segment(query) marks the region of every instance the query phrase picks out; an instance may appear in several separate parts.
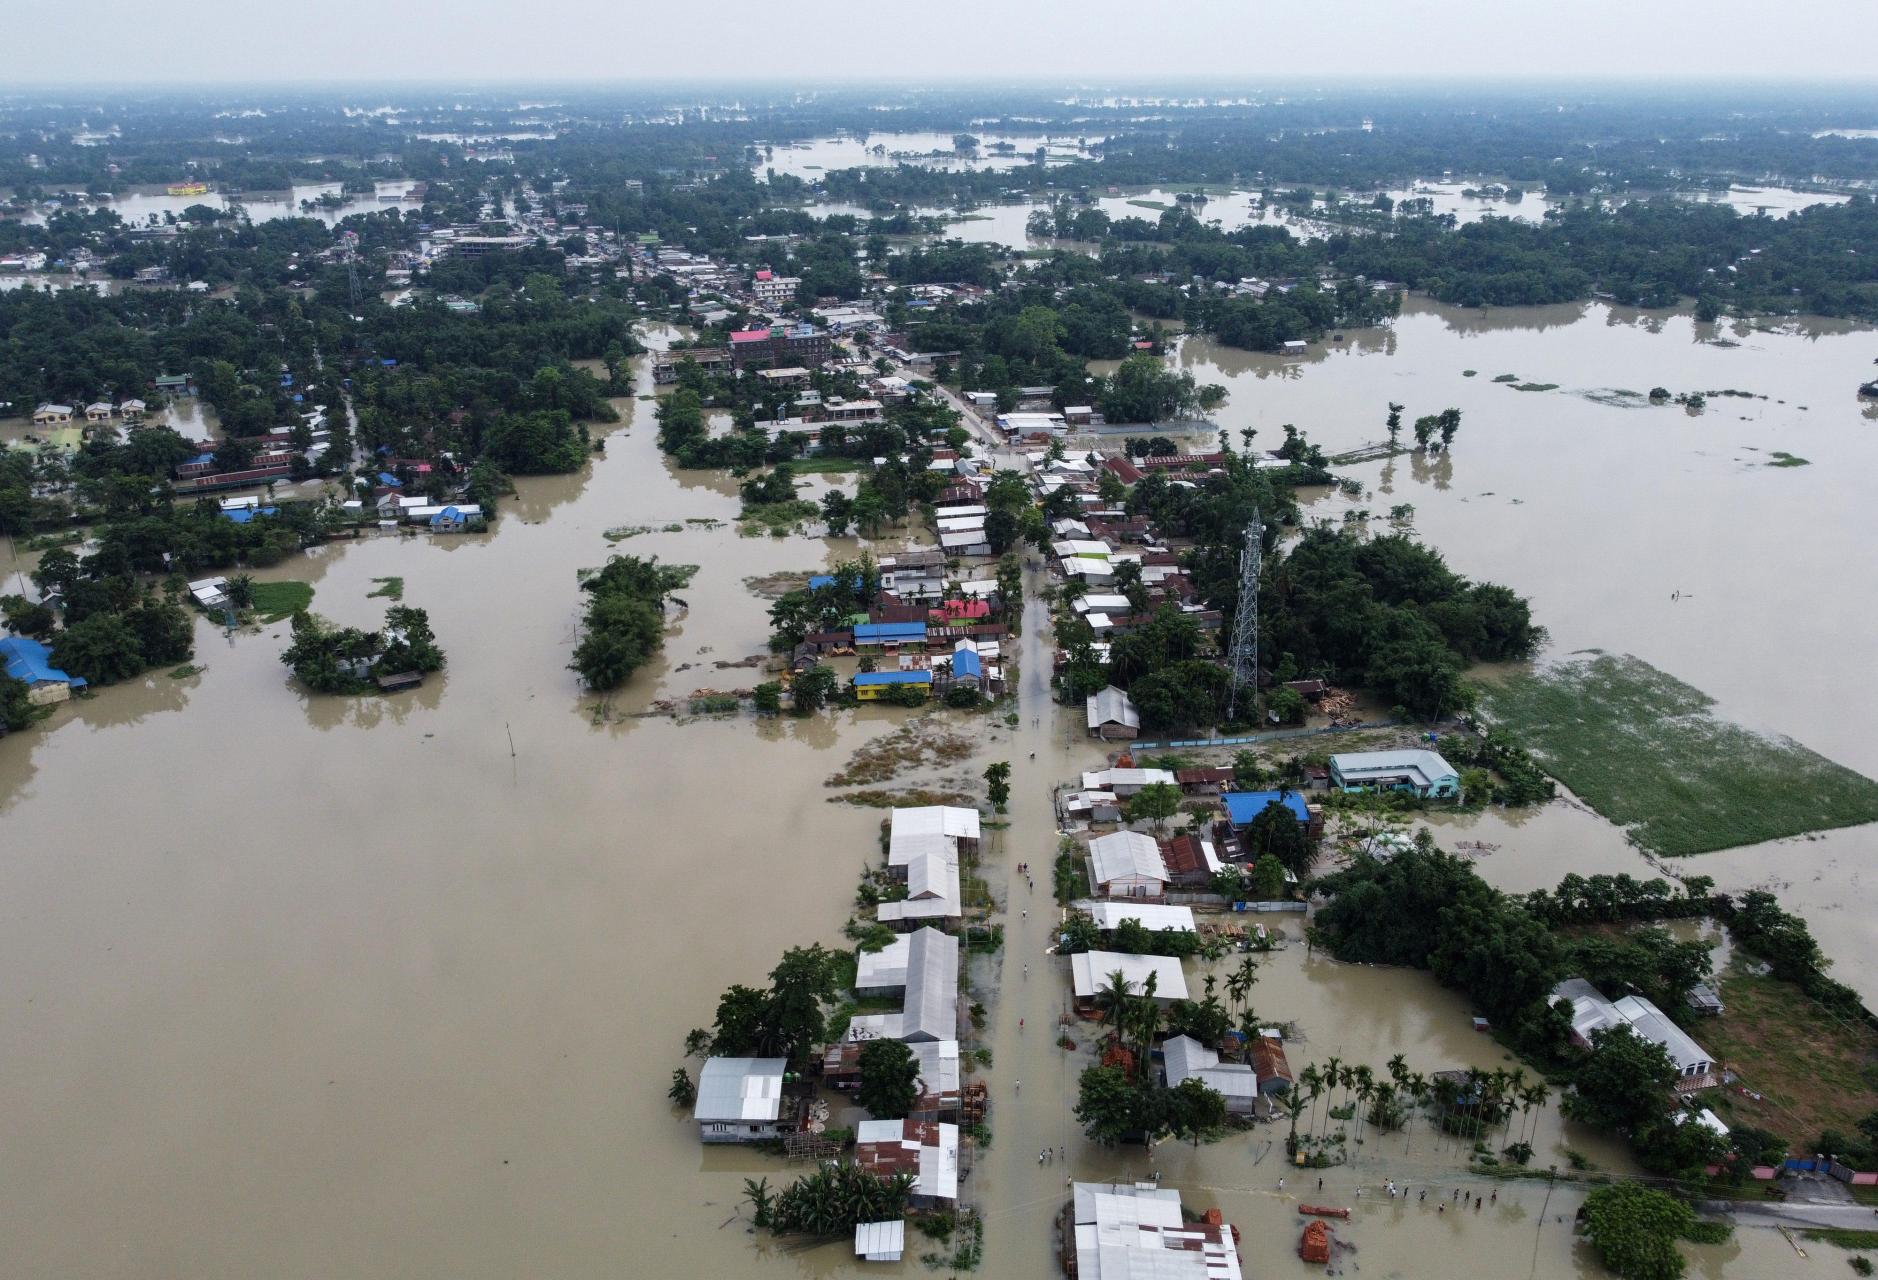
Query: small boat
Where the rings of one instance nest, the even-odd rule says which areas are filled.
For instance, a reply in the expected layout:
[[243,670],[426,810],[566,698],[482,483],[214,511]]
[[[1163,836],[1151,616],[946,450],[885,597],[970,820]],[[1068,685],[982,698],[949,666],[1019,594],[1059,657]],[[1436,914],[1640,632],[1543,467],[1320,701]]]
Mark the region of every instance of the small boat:
[[1331,1207],[1301,1204],[1298,1208],[1298,1212],[1302,1215],[1324,1218],[1334,1218],[1345,1219],[1349,1218],[1351,1211],[1348,1207]]

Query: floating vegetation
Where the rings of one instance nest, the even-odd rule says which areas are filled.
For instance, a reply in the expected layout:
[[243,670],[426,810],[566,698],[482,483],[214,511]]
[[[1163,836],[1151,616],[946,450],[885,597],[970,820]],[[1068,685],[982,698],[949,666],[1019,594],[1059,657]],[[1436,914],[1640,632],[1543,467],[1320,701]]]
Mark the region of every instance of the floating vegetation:
[[1782,451],[1774,451],[1771,455],[1771,460],[1766,465],[1776,467],[1796,467],[1810,465],[1810,460]]
[[1560,384],[1553,383],[1531,382],[1521,382],[1513,385],[1512,389],[1523,392],[1543,392],[1556,390]]
[[1878,784],[1785,737],[1766,736],[1713,716],[1709,696],[1634,657],[1588,654],[1563,663],[1482,686],[1483,701],[1492,718],[1517,732],[1543,766],[1605,818],[1627,828],[1635,844],[1664,855],[1696,854],[1878,820]]
[[398,602],[403,599],[404,579],[398,576],[374,577],[373,582],[380,585],[376,589],[368,593],[368,598],[384,597]]
[[1462,371],[1462,376],[1470,378],[1477,376],[1477,371],[1473,369],[1467,369]]
[[1645,394],[1626,389],[1616,388],[1597,388],[1578,393],[1584,398],[1593,402],[1611,407],[1626,408],[1647,408],[1653,401]]
[[201,673],[205,668],[186,663],[169,671],[168,676],[173,679],[185,679]]
[[603,536],[611,544],[637,536],[657,532],[684,532],[685,524],[674,522],[659,526],[643,525],[614,527],[604,531]]
[[811,521],[821,519],[821,509],[816,503],[801,499],[746,506],[739,517],[739,533],[746,537],[763,536],[782,537],[794,532]]
[[914,788],[905,790],[891,791],[879,789],[865,789],[828,797],[828,803],[844,803],[863,807],[882,808],[938,806],[972,807],[977,801],[966,792],[954,790]]
[[869,785],[885,782],[906,771],[922,767],[954,764],[969,758],[974,748],[971,738],[941,729],[928,730],[924,718],[909,721],[893,732],[862,746],[854,753],[845,769],[829,777],[824,785],[832,787]]
[[1517,374],[1506,373],[1495,376],[1492,381],[1496,383],[1516,383],[1521,380]]

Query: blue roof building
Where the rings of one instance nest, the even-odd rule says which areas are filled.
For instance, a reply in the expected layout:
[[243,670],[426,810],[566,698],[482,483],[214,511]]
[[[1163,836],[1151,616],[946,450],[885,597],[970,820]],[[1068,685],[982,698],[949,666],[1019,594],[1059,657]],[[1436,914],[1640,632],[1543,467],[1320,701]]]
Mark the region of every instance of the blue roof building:
[[4,660],[6,674],[26,684],[30,689],[58,686],[81,690],[87,687],[87,681],[81,677],[71,676],[50,664],[50,650],[43,643],[26,636],[10,636],[0,639],[0,659]]
[[378,483],[383,486],[393,488],[402,488],[402,482],[394,475],[385,471],[380,471],[377,477]]
[[913,686],[930,690],[933,675],[929,669],[859,672],[852,678],[857,700],[865,701],[878,700],[891,688],[897,686]]
[[245,524],[250,522],[258,516],[272,516],[278,514],[279,509],[276,505],[258,508],[236,508],[223,510],[222,515],[226,518],[238,524]]
[[895,645],[925,642],[927,635],[927,624],[923,622],[867,623],[858,624],[854,629],[856,645]]
[[968,649],[959,649],[952,655],[952,672],[954,679],[970,679],[975,681],[982,680],[983,676],[982,662],[978,653]]
[[[829,574],[810,575],[807,581],[807,588],[813,591],[835,586],[837,582],[835,575]],[[852,581],[854,589],[857,593],[861,591],[863,585],[861,574],[857,571]]]
[[1221,797],[1233,826],[1247,826],[1274,801],[1283,804],[1299,822],[1308,824],[1311,818],[1304,796],[1295,791],[1261,790],[1263,791],[1227,792]]

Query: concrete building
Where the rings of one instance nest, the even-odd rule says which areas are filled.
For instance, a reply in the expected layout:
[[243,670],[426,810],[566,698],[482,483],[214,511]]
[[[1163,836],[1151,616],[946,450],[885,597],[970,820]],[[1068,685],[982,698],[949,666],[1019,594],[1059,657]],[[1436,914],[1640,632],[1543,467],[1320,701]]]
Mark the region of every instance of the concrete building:
[[783,1058],[714,1057],[707,1060],[699,1074],[694,1116],[698,1124],[700,1140],[706,1143],[745,1143],[780,1137],[796,1128],[794,1110],[785,1103],[784,1088],[787,1060]]
[[1439,753],[1429,750],[1399,750],[1334,754],[1329,761],[1331,785],[1347,792],[1371,790],[1402,790],[1424,798],[1458,798],[1460,789],[1458,772]]
[[851,1019],[846,1038],[853,1043],[874,1039],[895,1039],[911,1043],[956,1041],[958,1025],[959,939],[929,926],[917,929],[911,936],[906,953],[903,1008],[896,1012],[857,1015]]
[[1084,771],[1081,776],[1082,787],[1086,790],[1108,790],[1123,798],[1130,797],[1145,787],[1159,783],[1178,786],[1177,778],[1173,771],[1155,768],[1125,767],[1112,767],[1104,770]]
[[1064,1249],[1077,1280],[1243,1280],[1233,1230],[1212,1210],[1200,1221],[1188,1222],[1177,1190],[1147,1182],[1135,1184],[1074,1183]]
[[832,341],[828,333],[807,325],[788,326],[735,331],[730,336],[730,363],[736,371],[783,366],[801,366],[813,369],[827,363],[832,354]]
[[855,1255],[867,1262],[900,1262],[904,1253],[906,1224],[903,1218],[887,1221],[857,1223],[855,1229]]
[[753,276],[752,293],[759,305],[767,307],[780,306],[795,299],[797,287],[802,283],[799,277],[776,275],[772,270],[758,270]]

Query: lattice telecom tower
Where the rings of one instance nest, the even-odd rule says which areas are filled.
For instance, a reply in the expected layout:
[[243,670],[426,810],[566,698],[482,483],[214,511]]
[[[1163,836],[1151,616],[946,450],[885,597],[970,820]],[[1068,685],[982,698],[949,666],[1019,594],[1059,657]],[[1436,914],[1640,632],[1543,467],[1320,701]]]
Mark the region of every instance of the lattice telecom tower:
[[1230,722],[1236,715],[1236,704],[1242,688],[1246,689],[1256,709],[1258,666],[1258,600],[1262,561],[1262,524],[1259,513],[1255,508],[1246,527],[1240,562],[1240,580],[1238,602],[1234,617],[1229,658],[1232,678],[1227,717]]
[[360,289],[357,268],[359,238],[355,232],[347,231],[341,235],[341,255],[347,270],[350,307],[352,314],[356,317],[360,309]]

